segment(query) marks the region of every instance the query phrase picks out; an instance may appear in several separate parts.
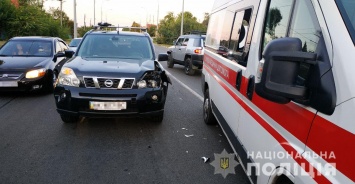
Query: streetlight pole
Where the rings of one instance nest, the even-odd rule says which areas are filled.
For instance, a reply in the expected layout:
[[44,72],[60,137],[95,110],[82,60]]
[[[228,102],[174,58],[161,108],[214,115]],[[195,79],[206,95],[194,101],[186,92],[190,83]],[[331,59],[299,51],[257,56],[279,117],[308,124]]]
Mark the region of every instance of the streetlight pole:
[[63,25],[63,17],[62,8],[63,0],[59,0],[60,2],[60,14],[61,28]]
[[182,9],[181,22],[181,35],[183,35],[183,29],[184,15],[184,0],[183,1],[182,5]]
[[95,23],[95,19],[96,9],[95,11],[96,5],[96,0],[94,0],[94,25],[93,23],[94,27],[96,25]]
[[72,1],[74,2],[74,38],[77,38],[77,26],[76,11],[76,0]]

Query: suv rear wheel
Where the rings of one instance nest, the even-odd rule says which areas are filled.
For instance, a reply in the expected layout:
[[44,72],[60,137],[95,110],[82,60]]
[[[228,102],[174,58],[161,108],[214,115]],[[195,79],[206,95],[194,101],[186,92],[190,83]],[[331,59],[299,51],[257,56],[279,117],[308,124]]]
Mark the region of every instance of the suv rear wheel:
[[194,67],[193,66],[192,64],[191,57],[190,59],[189,57],[185,59],[185,66],[184,70],[186,75],[194,75],[196,70],[192,68]]
[[168,54],[168,59],[167,64],[168,68],[173,68],[174,64],[173,58],[171,54]]

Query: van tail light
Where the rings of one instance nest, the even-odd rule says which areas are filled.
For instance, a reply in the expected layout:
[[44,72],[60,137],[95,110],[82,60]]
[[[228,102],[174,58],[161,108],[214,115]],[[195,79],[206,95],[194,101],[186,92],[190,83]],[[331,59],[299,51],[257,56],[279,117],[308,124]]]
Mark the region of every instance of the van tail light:
[[202,48],[198,48],[194,50],[194,53],[197,54],[201,54],[202,52]]

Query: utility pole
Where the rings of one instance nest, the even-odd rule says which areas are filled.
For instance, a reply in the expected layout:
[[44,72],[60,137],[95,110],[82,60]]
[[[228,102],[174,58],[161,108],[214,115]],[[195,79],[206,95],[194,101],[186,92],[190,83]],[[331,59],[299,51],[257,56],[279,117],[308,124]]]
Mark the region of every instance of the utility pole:
[[63,17],[62,8],[63,0],[59,0],[60,2],[60,14],[61,28],[63,25]]
[[182,6],[182,10],[181,23],[181,35],[183,35],[183,29],[184,15],[184,0],[183,1]]
[[74,2],[74,38],[77,38],[77,26],[76,11],[76,0],[72,1]]
[[96,4],[95,1],[97,0],[94,0],[94,24],[93,24],[95,27],[95,15],[96,11],[95,8]]

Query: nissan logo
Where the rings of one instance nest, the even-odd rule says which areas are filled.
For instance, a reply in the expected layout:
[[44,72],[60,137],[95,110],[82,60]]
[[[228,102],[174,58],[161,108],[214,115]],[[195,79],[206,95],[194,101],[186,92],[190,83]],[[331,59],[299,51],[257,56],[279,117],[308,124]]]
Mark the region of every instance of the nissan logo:
[[111,80],[107,80],[104,82],[105,86],[109,88],[113,86],[113,81]]

